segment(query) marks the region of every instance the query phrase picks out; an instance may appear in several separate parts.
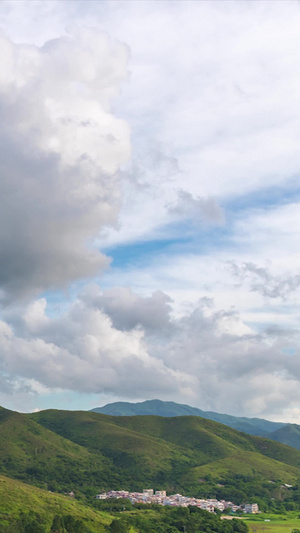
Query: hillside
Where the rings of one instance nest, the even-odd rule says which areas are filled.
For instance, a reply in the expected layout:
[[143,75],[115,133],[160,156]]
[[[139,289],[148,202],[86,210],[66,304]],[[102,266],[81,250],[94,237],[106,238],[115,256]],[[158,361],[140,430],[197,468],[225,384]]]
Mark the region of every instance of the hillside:
[[[172,479],[175,466],[179,465],[185,470],[194,465],[197,461],[192,451],[179,445],[178,446],[162,439],[117,424],[115,418],[95,413],[54,411],[50,410],[30,415],[33,419],[43,426],[71,441],[85,447],[90,453],[104,455],[110,463],[122,476],[123,486],[142,489],[146,483],[151,483],[163,474],[168,479]],[[199,452],[203,463],[208,459],[204,453]]]
[[118,474],[111,463],[100,453],[92,454],[84,447],[63,438],[57,433],[50,431],[33,420],[29,416],[0,408],[0,473],[52,490],[71,490],[75,487],[83,491],[87,486],[99,484],[99,478],[104,483],[118,483]]
[[203,411],[200,409],[183,404],[179,404],[174,402],[168,402],[155,399],[157,400],[148,400],[140,403],[118,402],[108,404],[103,407],[97,407],[91,411],[109,415],[118,416],[153,415],[166,417],[189,416],[198,416],[224,424],[235,429],[252,435],[261,436],[266,436],[270,433],[274,432],[283,427],[287,424],[277,422],[273,422],[258,418],[237,417],[235,416],[208,411]]
[[71,412],[50,410],[33,414],[29,417],[49,430],[81,446],[94,455],[98,454],[105,457],[119,474],[119,482],[114,487],[140,490],[146,486],[152,486],[157,489],[165,489],[170,492],[179,491],[201,496],[214,495],[240,500],[262,494],[267,498],[273,497],[281,483],[295,484],[300,476],[300,452],[294,449],[264,438],[247,435],[215,422],[197,417],[176,417],[170,418],[150,416],[116,417],[90,412]]
[[[135,509],[130,502],[110,502],[112,508],[109,514],[99,509],[94,509],[67,496],[55,494],[23,484],[0,475],[0,533],[134,533],[164,533],[168,532],[177,533],[184,531],[210,533],[214,531],[220,533],[248,533],[248,528],[244,522],[235,520],[229,522],[221,519],[217,514],[213,514],[194,507],[187,509],[155,506],[151,508],[144,506]],[[107,507],[109,502],[97,502],[99,508],[104,503]]]
[[10,531],[19,531],[18,526],[20,522],[26,521],[27,525],[26,531],[33,533],[37,529],[37,524],[41,526],[45,526],[49,532],[55,516],[63,517],[70,516],[77,522],[77,531],[96,533],[101,533],[105,531],[105,526],[111,522],[112,518],[106,513],[96,511],[75,500],[65,496],[51,493],[50,492],[27,485],[19,481],[13,480],[0,475],[0,527],[10,526]]
[[287,424],[287,425],[269,434],[268,438],[288,445],[300,450],[300,426],[296,424]]
[[75,490],[94,500],[96,493],[111,488],[118,489],[141,490],[147,486],[166,490],[170,493],[179,492],[195,496],[226,498],[240,503],[251,498],[262,498],[266,501],[276,498],[283,499],[290,496],[284,484],[295,486],[300,476],[300,451],[270,440],[241,433],[224,425],[198,417],[162,417],[150,416],[116,417],[90,412],[73,412],[52,410],[26,415],[0,409],[0,473],[33,485],[59,492]]
[[166,402],[159,400],[149,400],[139,403],[117,402],[93,409],[90,411],[115,416],[127,416],[150,415],[166,417],[189,416],[199,416],[206,419],[221,423],[239,431],[245,432],[250,435],[265,437],[290,446],[300,450],[300,426],[295,424],[268,421],[264,419],[256,418],[239,417],[210,411],[206,411],[183,404],[179,404],[174,402]]

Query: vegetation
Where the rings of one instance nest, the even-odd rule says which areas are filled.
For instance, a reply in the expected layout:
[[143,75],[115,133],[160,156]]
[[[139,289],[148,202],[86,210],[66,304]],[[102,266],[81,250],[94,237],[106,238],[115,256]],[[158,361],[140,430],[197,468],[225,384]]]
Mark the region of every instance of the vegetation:
[[[0,533],[45,533],[58,531],[74,533],[104,533],[112,518],[107,513],[94,510],[80,502],[64,495],[54,494],[44,490],[27,485],[19,481],[0,476]],[[60,529],[57,528],[60,523]]]
[[119,482],[118,474],[113,464],[100,453],[92,454],[85,448],[50,431],[32,420],[27,416],[0,408],[0,473],[52,491],[71,491],[74,487],[83,492],[90,486],[99,487],[102,481],[106,486]]
[[[151,416],[118,417],[108,416],[90,412],[44,411],[30,416],[46,428],[83,447],[93,454],[99,454],[111,463],[112,471],[118,473],[119,481],[113,488],[126,488],[130,490],[141,490],[147,485],[160,489],[166,489],[169,493],[182,491],[188,495],[208,497],[220,493],[218,485],[236,475],[248,476],[248,489],[237,491],[236,484],[226,483],[226,496],[240,503],[253,494],[253,486],[257,487],[253,496],[260,496],[269,500],[276,496],[276,483],[294,485],[300,476],[300,453],[296,450],[262,438],[243,434],[223,425],[197,417],[185,417],[167,418]],[[268,483],[273,480],[275,485]],[[263,486],[267,482],[267,489]]]
[[166,417],[191,416],[199,416],[228,426],[239,431],[252,435],[266,437],[270,439],[293,447],[300,450],[300,426],[295,424],[288,424],[269,421],[264,419],[256,418],[238,417],[230,415],[213,412],[206,412],[190,406],[173,402],[165,402],[158,400],[150,400],[138,403],[122,402],[116,402],[100,408],[96,408],[91,411],[104,414],[116,416],[152,415]]
[[288,445],[300,450],[300,426],[295,424],[289,424],[273,432],[270,436],[271,439]]
[[[214,515],[193,507],[187,508],[172,508],[155,505],[149,506],[142,505],[134,506],[128,501],[99,502],[98,510],[94,510],[82,503],[65,496],[50,493],[44,490],[29,486],[19,481],[13,480],[0,476],[0,533],[139,533],[178,533],[184,531],[191,533],[200,531],[204,533],[247,533],[247,527],[243,522],[236,520],[228,523],[220,520],[219,515]],[[109,514],[99,508],[110,505]]]
[[151,416],[116,417],[90,412],[71,412],[50,410],[28,415],[0,409],[0,473],[36,486],[56,492],[75,492],[77,498],[96,508],[95,494],[110,489],[141,490],[147,486],[173,493],[180,492],[188,496],[209,498],[228,499],[238,504],[248,501],[257,501],[262,509],[291,510],[300,503],[298,484],[300,477],[300,451],[269,440],[244,434],[210,420],[190,416],[167,418]]
[[145,533],[183,533],[181,532],[196,533],[200,532],[207,533],[248,533],[248,528],[245,522],[235,519],[231,521],[221,520],[218,515],[209,513],[196,507],[180,508],[163,507],[156,506],[148,511],[137,511],[130,513],[126,513],[126,522],[139,531]]
[[250,533],[294,533],[295,530],[300,529],[300,524],[299,511],[295,512],[284,512],[280,513],[266,513],[247,518],[247,524],[249,528]]
[[[272,422],[267,420],[256,418],[239,417],[213,412],[206,412],[188,405],[158,400],[150,400],[138,403],[122,402],[117,402],[93,409],[92,411],[108,415],[119,416],[151,415],[167,417],[190,416],[198,416],[224,424],[234,429],[254,435],[267,436],[267,434],[275,431],[286,426],[286,424],[278,422]],[[280,439],[274,439],[282,442]]]

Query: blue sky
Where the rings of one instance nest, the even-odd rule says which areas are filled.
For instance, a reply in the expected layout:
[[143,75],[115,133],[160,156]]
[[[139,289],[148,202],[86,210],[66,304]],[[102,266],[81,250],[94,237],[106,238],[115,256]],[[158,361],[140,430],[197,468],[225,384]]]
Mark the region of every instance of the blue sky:
[[299,6],[298,2],[206,1],[77,1],[4,0],[0,6],[0,43],[2,67],[0,75],[1,212],[0,237],[0,404],[21,411],[50,408],[87,409],[117,400],[139,401],[154,398],[186,403],[202,409],[295,422],[300,420],[299,300],[300,292],[300,255],[299,251],[300,203],[299,171],[300,167],[300,67]]

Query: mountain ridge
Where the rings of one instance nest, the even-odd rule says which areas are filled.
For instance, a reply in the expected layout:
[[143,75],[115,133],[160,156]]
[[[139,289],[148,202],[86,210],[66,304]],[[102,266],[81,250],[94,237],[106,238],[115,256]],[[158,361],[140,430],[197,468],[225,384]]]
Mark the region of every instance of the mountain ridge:
[[264,437],[300,450],[300,425],[288,423],[270,421],[265,419],[257,418],[238,417],[231,415],[218,413],[211,411],[206,411],[184,404],[178,404],[172,401],[166,402],[157,399],[134,403],[126,402],[116,402],[100,407],[92,409],[91,411],[114,416],[122,416],[153,415],[166,417],[187,416],[196,416],[224,424],[234,429],[251,435]]
[[151,415],[167,417],[184,416],[198,416],[221,423],[240,431],[257,436],[265,436],[269,433],[275,432],[289,424],[279,422],[275,422],[258,418],[238,417],[233,415],[223,414],[211,411],[204,411],[198,408],[190,406],[186,404],[181,404],[171,401],[162,401],[158,399],[135,403],[127,402],[116,402],[100,407],[92,409],[91,411],[114,416],[124,416]]

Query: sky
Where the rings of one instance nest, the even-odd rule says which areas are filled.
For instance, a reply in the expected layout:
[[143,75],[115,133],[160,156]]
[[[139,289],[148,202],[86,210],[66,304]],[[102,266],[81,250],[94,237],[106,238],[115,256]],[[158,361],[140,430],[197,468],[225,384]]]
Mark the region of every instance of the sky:
[[2,1],[0,5],[0,371],[0,405],[23,413],[48,408],[86,410],[120,400],[134,402],[157,398],[229,414],[300,423],[300,246],[300,3],[295,0],[264,1],[240,0],[217,1],[130,0]]

